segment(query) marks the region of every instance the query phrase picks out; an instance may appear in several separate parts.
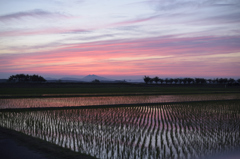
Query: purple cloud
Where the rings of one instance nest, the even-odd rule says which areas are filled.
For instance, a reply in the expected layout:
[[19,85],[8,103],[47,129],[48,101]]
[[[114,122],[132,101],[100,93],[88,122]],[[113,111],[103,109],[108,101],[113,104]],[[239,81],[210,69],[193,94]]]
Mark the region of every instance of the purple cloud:
[[43,10],[38,9],[34,10],[25,12],[20,12],[4,15],[0,16],[0,21],[4,22],[6,21],[17,20],[28,17],[34,18],[51,17],[63,17],[67,18],[67,16],[59,13],[54,13],[45,11]]
[[138,18],[125,21],[121,22],[115,23],[112,25],[117,25],[118,27],[118,25],[133,24],[147,21],[158,18],[160,15],[153,15],[151,16],[150,16],[142,18]]
[[43,28],[45,29],[40,29],[24,30],[24,31],[17,29],[19,30],[2,31],[0,31],[0,37],[17,36],[24,36],[39,35],[56,34],[74,34],[90,32],[92,30],[77,29],[65,28],[67,29],[59,28]]
[[233,0],[229,1],[221,0],[210,0],[212,1],[206,0],[201,0],[195,1],[191,0],[183,1],[175,1],[177,0],[172,1],[156,0],[145,1],[147,3],[155,9],[153,10],[160,11],[164,11],[180,9],[192,8],[193,9],[211,7],[235,7],[235,6],[240,4],[239,0]]
[[240,12],[236,12],[238,13],[234,13],[222,15],[217,15],[209,17],[206,17],[202,19],[196,20],[193,22],[191,23],[193,24],[200,25],[198,24],[202,25],[200,24],[204,25],[208,24],[206,25],[215,24],[224,24],[228,23],[226,24],[235,23],[240,23]]

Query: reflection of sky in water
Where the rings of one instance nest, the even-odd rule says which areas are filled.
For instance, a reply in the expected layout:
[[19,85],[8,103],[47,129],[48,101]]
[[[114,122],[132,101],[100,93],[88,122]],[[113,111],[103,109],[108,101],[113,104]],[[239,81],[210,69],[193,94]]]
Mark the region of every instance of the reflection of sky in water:
[[165,95],[143,96],[116,96],[94,97],[78,97],[56,98],[31,98],[9,99],[0,99],[0,109],[9,108],[21,108],[42,107],[55,107],[74,106],[78,106],[99,105],[105,105],[124,104],[128,104],[149,103],[153,103],[174,102],[192,101],[213,100],[234,99],[240,99],[240,95],[238,94],[216,95],[211,94],[209,95]]
[[[239,150],[240,146],[239,130],[240,126],[240,102],[230,102],[226,101],[224,102],[209,103],[181,104],[172,104],[149,106],[126,107],[88,109],[72,109],[52,110],[30,111],[7,111],[0,112],[0,126],[6,127],[47,141],[72,150],[78,152],[89,154],[98,158],[112,158],[116,159],[121,158],[178,158],[183,159],[188,158],[193,159],[211,159],[216,157],[235,156],[231,152]],[[205,156],[214,156],[209,158]]]

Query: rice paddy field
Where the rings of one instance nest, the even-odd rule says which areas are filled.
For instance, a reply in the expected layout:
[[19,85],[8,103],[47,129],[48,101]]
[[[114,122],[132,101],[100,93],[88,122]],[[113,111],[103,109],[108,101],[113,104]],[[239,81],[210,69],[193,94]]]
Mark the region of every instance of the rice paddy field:
[[182,102],[198,101],[221,100],[232,100],[239,99],[240,101],[240,93],[238,94],[206,94],[184,95],[157,95],[125,96],[110,96],[82,97],[69,97],[47,98],[27,98],[5,99],[0,99],[0,109],[24,108],[35,108],[64,107],[70,107],[93,106],[101,106],[103,105],[108,106],[122,104],[140,104],[159,103]]
[[240,88],[213,85],[203,86],[162,85],[110,84],[67,84],[8,84],[0,85],[0,127],[6,128],[10,131],[16,131],[26,135],[34,137],[80,154],[85,154],[102,159],[172,159],[217,159],[240,158]]
[[90,155],[97,158],[105,159],[109,158],[114,159],[146,159],[144,158],[157,159],[167,158],[174,159],[190,159],[221,158],[240,157],[239,150],[240,152],[240,94],[237,93],[231,94],[211,94],[177,95],[115,96],[79,97],[39,98],[13,98],[9,99],[5,98],[0,99],[0,126],[6,128],[20,132],[24,134],[38,138],[76,152]]

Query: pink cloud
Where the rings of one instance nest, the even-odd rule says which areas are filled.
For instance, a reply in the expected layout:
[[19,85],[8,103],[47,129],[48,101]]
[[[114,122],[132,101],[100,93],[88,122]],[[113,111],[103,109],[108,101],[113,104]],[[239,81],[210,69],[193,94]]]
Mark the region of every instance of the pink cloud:
[[[190,76],[196,76],[200,75],[204,76],[218,76],[222,74],[228,76],[239,75],[238,71],[240,67],[239,64],[240,61],[236,59],[240,57],[234,54],[235,53],[240,51],[240,47],[238,44],[240,37],[198,37],[188,38],[161,37],[157,38],[153,38],[133,40],[125,40],[105,41],[93,42],[78,44],[69,44],[58,49],[50,50],[45,52],[41,52],[21,54],[10,54],[0,55],[0,65],[2,72],[12,72],[17,71],[24,72],[74,74],[87,74],[92,73],[100,75],[139,75]],[[226,54],[232,53],[233,57],[221,56]]]

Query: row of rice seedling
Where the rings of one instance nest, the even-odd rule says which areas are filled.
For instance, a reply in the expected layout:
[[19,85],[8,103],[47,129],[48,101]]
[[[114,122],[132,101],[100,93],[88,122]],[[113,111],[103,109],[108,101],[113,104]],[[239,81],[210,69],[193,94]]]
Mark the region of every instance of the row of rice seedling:
[[0,126],[12,129],[50,142],[77,152],[89,154],[98,158],[201,158],[218,153],[222,153],[235,150],[240,148],[240,141],[239,137],[240,133],[240,101],[226,101],[224,102],[203,102],[188,104],[170,104],[166,105],[162,104],[151,106],[129,107],[106,108],[90,109],[71,109],[53,110],[31,111],[0,111]]

